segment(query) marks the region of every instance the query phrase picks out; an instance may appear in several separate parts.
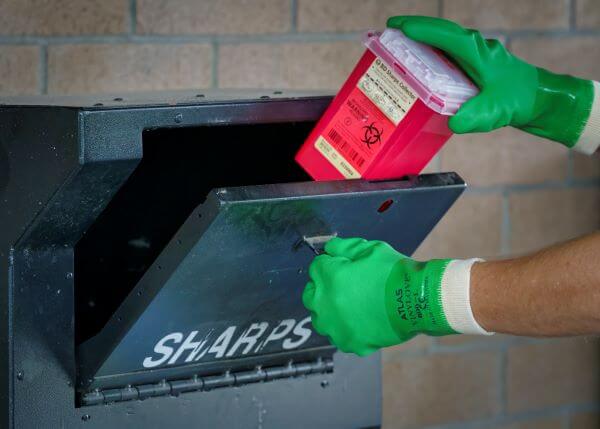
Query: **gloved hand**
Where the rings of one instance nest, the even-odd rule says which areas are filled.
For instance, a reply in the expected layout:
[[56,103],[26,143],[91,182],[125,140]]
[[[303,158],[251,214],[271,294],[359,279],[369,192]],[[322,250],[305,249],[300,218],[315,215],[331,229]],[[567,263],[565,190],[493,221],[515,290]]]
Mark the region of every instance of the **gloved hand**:
[[[313,328],[319,333],[328,337],[342,351],[366,355],[380,348],[401,343],[421,333],[432,335],[444,335],[467,331],[471,333],[486,333],[473,319],[469,303],[469,279],[470,267],[476,260],[465,261],[435,260],[427,262],[417,262],[399,253],[386,243],[355,238],[346,239],[334,238],[325,245],[325,253],[316,257],[309,268],[310,281],[306,286],[302,297],[304,305],[311,312]],[[443,277],[450,263],[454,265],[450,279]],[[443,302],[442,282],[446,292],[452,295]],[[445,307],[450,309],[450,320]]]
[[431,45],[442,50],[457,63],[480,89],[480,94],[466,102],[449,121],[450,128],[456,133],[485,132],[509,125],[533,134],[553,140],[586,153],[593,153],[600,144],[600,103],[594,99],[600,99],[598,83],[566,75],[558,75],[529,64],[513,55],[497,40],[487,40],[477,31],[464,28],[453,22],[438,18],[415,16],[396,16],[388,19],[388,27],[400,29],[411,39]]

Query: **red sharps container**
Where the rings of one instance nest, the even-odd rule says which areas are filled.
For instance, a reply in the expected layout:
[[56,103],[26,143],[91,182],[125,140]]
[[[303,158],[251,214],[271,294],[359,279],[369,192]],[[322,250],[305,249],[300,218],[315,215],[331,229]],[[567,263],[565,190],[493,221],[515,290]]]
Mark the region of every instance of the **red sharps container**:
[[356,179],[361,178],[372,180],[397,178],[409,174],[418,174],[451,136],[452,132],[448,127],[448,119],[467,100],[477,94],[477,88],[463,73],[438,50],[409,39],[398,30],[388,29],[381,33],[370,32],[365,34],[364,40],[367,50],[296,156],[296,161],[316,180]]

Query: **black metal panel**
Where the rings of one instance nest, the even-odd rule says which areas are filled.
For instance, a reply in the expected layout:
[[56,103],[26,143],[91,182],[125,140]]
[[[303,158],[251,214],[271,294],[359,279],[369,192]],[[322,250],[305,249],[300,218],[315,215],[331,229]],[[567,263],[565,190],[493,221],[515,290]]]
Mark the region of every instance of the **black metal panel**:
[[[9,413],[13,406],[11,390],[11,383],[14,378],[11,343],[13,336],[9,326],[12,322],[11,307],[12,299],[10,295],[12,291],[9,275],[9,264],[11,256],[11,249],[33,220],[44,208],[48,201],[77,165],[77,110],[61,108],[51,110],[40,108],[31,108],[26,110],[0,107],[0,427],[9,427]],[[48,123],[57,124],[52,127],[43,127]]]
[[86,95],[54,95],[8,96],[0,97],[0,107],[6,105],[23,107],[30,106],[57,107],[72,107],[89,111],[93,110],[100,111],[134,107],[138,108],[159,107],[228,103],[238,104],[237,103],[250,101],[267,103],[280,100],[297,100],[304,101],[312,99],[331,99],[331,92],[324,92],[303,90],[235,89],[230,90],[216,89],[202,89],[195,92],[190,90],[176,90],[122,93],[109,93]]
[[[12,275],[11,314],[13,323],[12,364],[10,378],[13,388],[11,394],[13,404],[12,427],[43,427],[43,421],[57,422],[63,419],[65,404],[75,404],[76,397],[73,391],[75,372],[75,355],[70,351],[74,348],[72,311],[73,303],[73,260],[72,249],[61,246],[51,246],[44,249],[20,248],[14,250]],[[62,406],[48,406],[55,403]]]
[[248,100],[229,102],[200,103],[195,105],[181,105],[165,107],[155,106],[147,106],[143,108],[127,108],[108,110],[85,110],[82,126],[83,144],[81,157],[87,162],[95,162],[104,160],[140,158],[142,154],[142,131],[150,129],[172,127],[179,128],[202,125],[223,125],[298,122],[315,120],[331,101],[329,97],[294,100],[287,99],[273,100]]
[[[304,271],[315,253],[302,242],[303,237],[327,235],[358,236],[389,241],[404,253],[411,254],[465,188],[462,180],[454,174],[437,176],[422,176],[413,180],[378,182],[351,181],[280,184],[215,190],[204,204],[196,209],[128,297],[102,332],[80,348],[80,387],[100,388],[138,384],[140,376],[145,382],[161,380],[174,367],[186,366],[189,374],[216,371],[224,372],[243,365],[246,358],[281,353],[283,359],[301,358],[301,354],[292,352],[327,346],[326,339],[311,332],[307,312],[301,305],[301,291],[308,278]],[[395,201],[388,210],[380,214],[377,209],[387,200]],[[152,370],[153,379],[135,372]]]

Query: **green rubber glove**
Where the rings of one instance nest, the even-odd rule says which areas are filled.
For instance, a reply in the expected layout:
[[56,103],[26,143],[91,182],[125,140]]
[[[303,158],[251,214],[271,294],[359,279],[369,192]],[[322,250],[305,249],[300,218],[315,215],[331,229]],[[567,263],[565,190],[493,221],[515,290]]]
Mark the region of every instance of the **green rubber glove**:
[[[465,103],[449,121],[450,128],[456,133],[485,132],[509,125],[533,134],[559,142],[570,148],[578,145],[590,116],[594,99],[594,82],[566,75],[555,74],[527,63],[512,54],[497,40],[487,40],[477,31],[464,28],[453,22],[438,18],[418,16],[398,16],[389,18],[387,26],[402,30],[409,38],[439,48],[458,64],[480,89],[480,94]],[[588,130],[579,150],[590,153],[596,150],[600,141],[600,126],[595,118],[593,130]]]
[[366,355],[380,348],[401,343],[421,333],[432,335],[444,335],[457,333],[449,325],[443,310],[440,290],[442,276],[450,260],[434,260],[427,262],[417,262],[397,252],[386,243],[355,238],[346,239],[334,238],[325,245],[325,253],[316,257],[309,268],[310,281],[306,286],[302,297],[304,305],[311,312],[313,328],[319,333],[328,337],[342,351]]

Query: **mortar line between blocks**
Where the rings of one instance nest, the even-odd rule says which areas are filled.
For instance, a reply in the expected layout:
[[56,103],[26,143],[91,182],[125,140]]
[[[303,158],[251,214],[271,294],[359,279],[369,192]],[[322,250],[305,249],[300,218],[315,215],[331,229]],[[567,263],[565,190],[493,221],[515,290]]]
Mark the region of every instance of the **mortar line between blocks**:
[[437,14],[438,12],[438,17],[444,17],[444,0],[438,0],[438,7]]
[[516,423],[524,423],[546,418],[560,418],[566,413],[573,412],[585,412],[596,411],[599,407],[595,404],[590,403],[578,405],[565,405],[551,406],[535,410],[524,411],[504,416],[493,416],[485,417],[473,420],[462,421],[455,421],[434,425],[427,426],[423,429],[478,429],[494,427],[502,425],[508,425]]
[[486,186],[469,185],[466,190],[467,193],[478,194],[501,194],[504,192],[509,192],[513,193],[537,191],[544,190],[555,190],[579,188],[579,189],[592,188],[598,187],[600,184],[600,179],[581,179],[573,180],[569,183],[563,180],[561,181],[557,181],[527,184],[494,185]]
[[44,44],[40,45],[40,50],[39,71],[38,69],[39,77],[39,89],[40,93],[44,95],[48,93],[48,46]]
[[576,29],[577,25],[576,18],[576,0],[570,0],[568,5],[569,23],[569,29],[572,30]]
[[137,0],[130,0],[129,8],[130,20],[130,33],[131,35],[135,35],[137,31]]
[[507,34],[505,34],[501,36],[503,38],[504,42],[504,46],[510,51],[512,48],[511,44],[512,44],[513,39],[511,35]]
[[568,412],[564,412],[561,419],[561,429],[570,429],[571,425],[570,422],[570,415]]
[[570,150],[567,154],[567,168],[566,181],[569,185],[573,183],[575,179],[574,168],[574,154],[572,150]]
[[516,342],[507,338],[506,343],[501,343],[478,341],[473,341],[472,343],[468,343],[456,345],[445,345],[438,342],[431,344],[431,354],[442,355],[469,354],[474,353],[499,352],[510,346]]
[[213,41],[212,46],[212,55],[211,74],[212,72],[211,81],[211,86],[215,89],[219,87],[219,78],[218,74],[219,72],[219,44],[215,41]]
[[98,44],[134,43],[141,44],[145,43],[164,44],[187,43],[208,43],[215,40],[222,44],[234,44],[263,43],[268,44],[322,42],[353,41],[360,44],[360,32],[355,32],[347,33],[281,33],[248,35],[238,34],[227,35],[213,34],[182,34],[174,35],[140,34],[92,35],[62,36],[51,36],[47,37],[35,36],[12,36],[0,35],[0,45],[33,45],[43,43],[51,45]]
[[544,30],[529,29],[513,30],[498,28],[493,28],[480,30],[485,34],[501,34],[512,37],[521,38],[526,38],[549,37],[562,38],[574,36],[597,36],[599,31],[596,29],[572,29],[568,28],[560,28]]
[[290,32],[293,33],[297,33],[298,7],[298,1],[296,0],[289,0],[290,2]]
[[441,171],[442,167],[442,154],[440,151],[435,158],[434,163],[434,167],[436,170],[437,171]]
[[499,397],[500,411],[499,415],[504,416],[508,416],[508,399],[507,384],[508,362],[508,350],[509,346],[507,345],[503,347],[500,353],[499,371],[498,375],[499,379],[498,381]]
[[[90,35],[58,36],[12,35],[0,35],[0,44],[38,44],[42,43],[53,44],[116,43],[121,42],[144,43],[205,43],[215,39],[221,43],[257,43],[314,42],[355,41],[359,44],[361,32],[347,32],[343,33],[323,32],[311,32],[309,33],[283,33],[261,34],[172,34],[168,35],[154,34],[127,34],[105,35],[100,34]],[[503,35],[508,39],[534,37],[547,37],[566,38],[576,36],[600,36],[600,30],[578,29],[576,31],[564,30],[538,31],[530,30],[509,31],[489,29],[485,33]]]
[[502,201],[501,205],[502,215],[500,236],[501,240],[501,250],[500,248],[501,255],[509,255],[511,251],[511,230],[510,207],[510,202],[509,193],[506,189],[502,193]]

